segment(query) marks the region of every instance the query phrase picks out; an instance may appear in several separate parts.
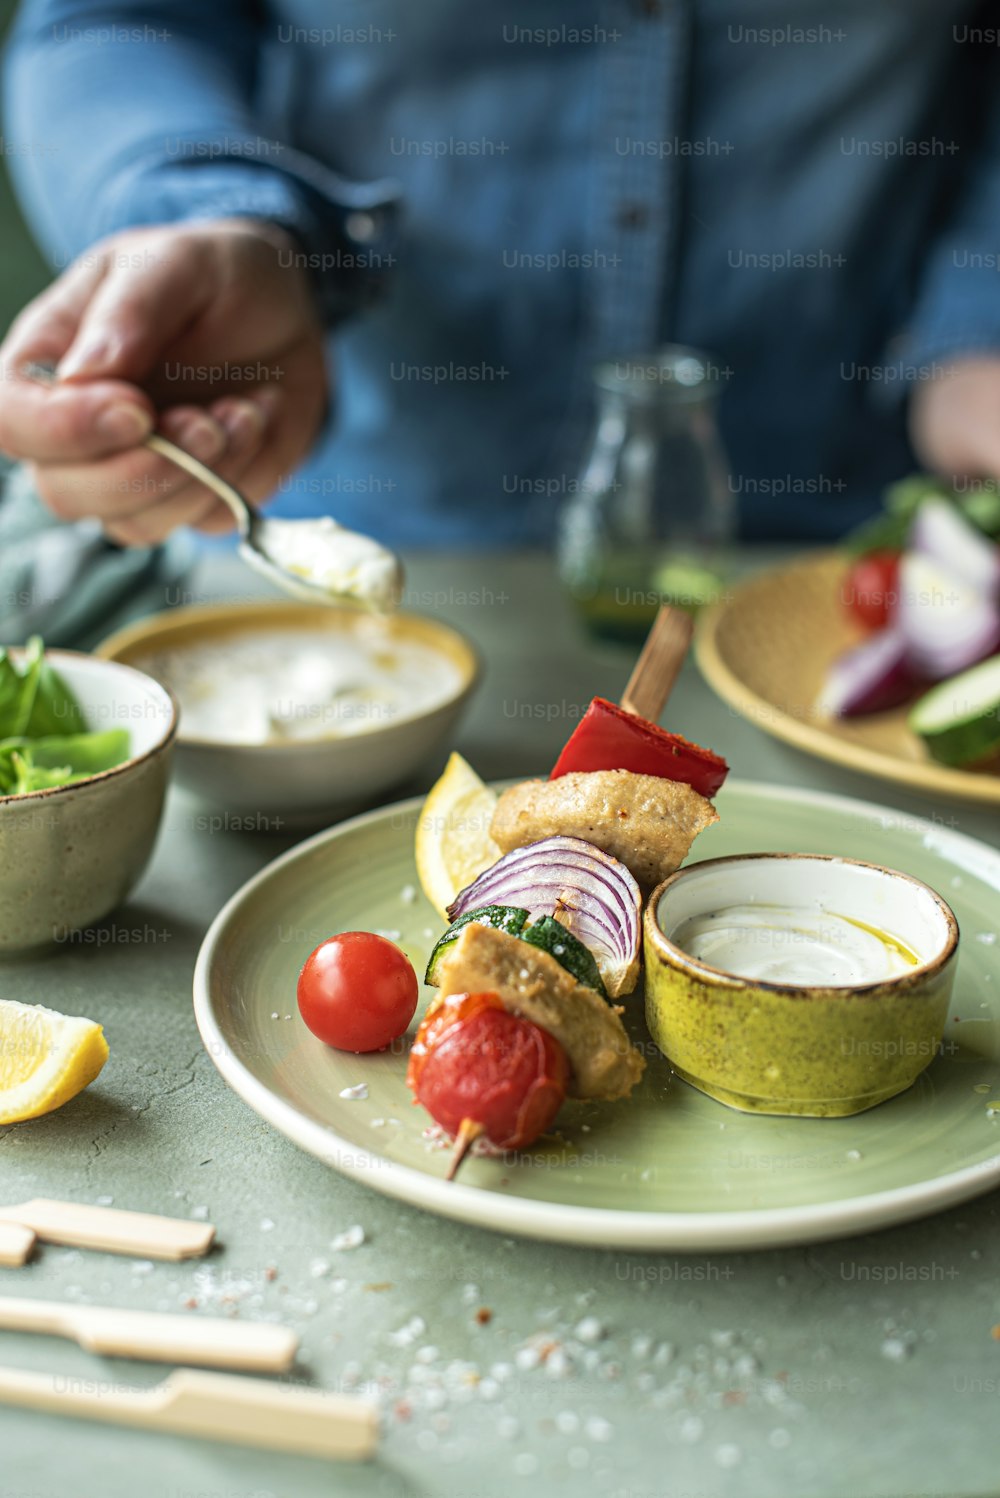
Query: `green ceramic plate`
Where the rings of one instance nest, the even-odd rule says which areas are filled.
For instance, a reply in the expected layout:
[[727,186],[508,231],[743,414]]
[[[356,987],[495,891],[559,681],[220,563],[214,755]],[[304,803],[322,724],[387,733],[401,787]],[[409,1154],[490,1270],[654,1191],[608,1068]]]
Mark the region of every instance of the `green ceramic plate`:
[[[557,1241],[648,1249],[736,1250],[835,1237],[911,1219],[988,1190],[1000,1179],[1000,853],[954,832],[885,808],[829,795],[737,782],[719,795],[721,822],[699,838],[698,857],[767,850],[845,854],[897,867],[935,886],[956,911],[963,931],[959,976],[942,1051],[909,1092],[854,1118],[822,1120],[748,1116],[730,1110],[676,1079],[647,1039],[639,994],[628,1000],[631,1035],[650,1060],[641,1090],[623,1104],[571,1104],[560,1115],[558,1135],[521,1156],[467,1160],[458,1183],[444,1182],[447,1154],[424,1137],[427,1115],[412,1106],[404,1084],[406,1050],[358,1057],[329,1050],[311,1036],[298,1017],[294,990],[300,965],[320,940],[341,929],[375,929],[400,941],[420,972],[442,924],[419,893],[411,849],[419,802],[407,802],[341,824],[285,854],[246,885],[224,908],[207,934],[195,974],[195,1009],[204,1044],[224,1077],[254,1110],[307,1151],[375,1189],[440,1214],[494,1229]],[[368,1096],[344,1096],[363,1082]]]

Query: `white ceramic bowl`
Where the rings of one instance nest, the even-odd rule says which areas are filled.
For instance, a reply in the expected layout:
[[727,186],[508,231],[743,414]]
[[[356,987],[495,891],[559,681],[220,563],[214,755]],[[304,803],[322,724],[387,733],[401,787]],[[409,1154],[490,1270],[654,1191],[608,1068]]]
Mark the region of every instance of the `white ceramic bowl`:
[[178,718],[174,699],[158,682],[128,666],[61,649],[45,653],[79,700],[90,729],[128,728],[132,736],[131,757],[120,765],[73,784],[0,799],[0,955],[11,955],[74,939],[75,935],[110,913],[133,889],[149,860],[160,824]]
[[[331,820],[387,792],[414,773],[442,746],[451,742],[459,718],[480,677],[479,659],[472,645],[453,627],[420,615],[399,611],[385,618],[390,637],[420,642],[443,654],[457,666],[457,685],[439,704],[398,719],[376,718],[362,731],[344,735],[251,744],[204,739],[185,732],[182,709],[175,768],[175,779],[208,806],[225,814],[234,829],[270,830]],[[355,610],[285,601],[181,608],[154,615],[108,638],[97,648],[100,656],[141,666],[156,653],[210,640],[216,642],[250,632],[296,630],[350,631],[371,617]]]

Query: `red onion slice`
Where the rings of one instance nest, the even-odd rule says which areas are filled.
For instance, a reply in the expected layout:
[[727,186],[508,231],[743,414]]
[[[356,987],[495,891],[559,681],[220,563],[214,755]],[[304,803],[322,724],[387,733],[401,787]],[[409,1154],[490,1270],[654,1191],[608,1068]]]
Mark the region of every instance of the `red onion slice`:
[[921,504],[914,519],[909,538],[911,548],[921,553],[986,594],[994,594],[1000,587],[1000,548],[969,523],[951,503],[940,499],[929,499]]
[[994,599],[953,570],[922,553],[912,552],[904,555],[900,565],[898,623],[907,642],[911,663],[917,673],[931,681],[941,680],[971,667],[1000,649],[1000,611]]
[[909,646],[901,630],[894,627],[879,632],[839,657],[829,669],[817,706],[820,714],[836,717],[846,717],[887,710],[900,704],[913,694],[916,682],[909,664]]
[[641,892],[629,870],[615,858],[579,838],[553,836],[508,852],[464,890],[448,908],[447,915],[452,922],[467,913],[487,905],[507,905],[528,909],[530,922],[542,915],[555,916],[592,952],[610,997],[632,991],[639,971]]

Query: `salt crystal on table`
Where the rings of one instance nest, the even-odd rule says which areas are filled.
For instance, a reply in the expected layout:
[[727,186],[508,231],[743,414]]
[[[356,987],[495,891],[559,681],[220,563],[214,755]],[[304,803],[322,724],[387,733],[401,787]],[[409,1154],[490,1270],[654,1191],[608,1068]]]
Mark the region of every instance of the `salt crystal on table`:
[[325,1277],[329,1272],[330,1268],[329,1261],[322,1259],[314,1259],[311,1263],[309,1269],[310,1275],[315,1278]]
[[334,1237],[329,1246],[335,1251],[340,1251],[354,1249],[362,1245],[365,1241],[365,1230],[359,1225],[353,1225]]
[[892,1362],[903,1362],[909,1357],[912,1351],[912,1344],[902,1337],[898,1336],[889,1336],[883,1341],[880,1349],[883,1356]]
[[689,1444],[694,1444],[700,1439],[703,1432],[703,1423],[699,1417],[692,1415],[688,1415],[681,1421],[679,1432],[681,1440]]
[[556,1347],[550,1354],[546,1361],[546,1373],[551,1377],[565,1378],[572,1372],[572,1361],[564,1349]]
[[521,1428],[519,1420],[515,1417],[508,1415],[500,1418],[497,1422],[497,1432],[504,1439],[511,1439],[517,1436]]
[[343,1099],[352,1100],[363,1100],[368,1098],[368,1085],[364,1082],[359,1083],[345,1088],[339,1092],[339,1096]]
[[100,1206],[112,1206],[114,1199],[112,1195],[103,1195],[96,1198],[96,1204]]
[[738,1465],[742,1459],[742,1453],[739,1447],[733,1444],[727,1443],[718,1447],[714,1453],[716,1462],[723,1468],[732,1468]]
[[208,1207],[204,1205],[199,1205],[192,1208],[190,1215],[192,1219],[201,1220],[207,1219],[209,1211]]
[[592,1416],[587,1419],[584,1429],[586,1436],[591,1440],[599,1442],[606,1442],[610,1440],[613,1434],[613,1428],[607,1420],[600,1416]]
[[260,1232],[267,1232],[273,1230],[275,1224],[273,1220],[269,1218],[263,1218],[260,1223]]
[[575,1328],[575,1335],[582,1342],[589,1344],[596,1343],[605,1336],[605,1328],[598,1318],[593,1316],[582,1319]]
[[563,1434],[574,1434],[579,1428],[579,1418],[575,1411],[568,1410],[557,1413],[555,1420],[557,1430]]
[[407,884],[400,890],[400,898],[402,902],[407,905],[411,905],[416,901],[417,893],[415,886],[411,884]]
[[537,1348],[528,1346],[518,1349],[515,1355],[515,1366],[522,1371],[529,1371],[539,1365],[540,1355]]

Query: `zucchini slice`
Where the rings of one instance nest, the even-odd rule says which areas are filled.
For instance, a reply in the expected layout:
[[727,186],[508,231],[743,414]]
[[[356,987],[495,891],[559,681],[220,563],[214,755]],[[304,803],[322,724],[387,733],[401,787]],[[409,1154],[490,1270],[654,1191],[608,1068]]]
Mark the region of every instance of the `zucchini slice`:
[[519,933],[522,940],[547,952],[579,983],[594,990],[607,1000],[608,995],[593,954],[580,940],[555,918],[550,916],[542,916]]
[[436,987],[439,983],[439,963],[453,948],[465,926],[471,922],[503,930],[512,935],[519,936],[527,921],[529,912],[521,908],[501,905],[489,905],[467,913],[456,920],[438,941],[432,950],[424,978],[426,984]]
[[959,767],[977,762],[1000,750],[1000,655],[996,655],[932,688],[912,708],[908,718],[909,726],[923,741],[931,757],[946,765]]
[[466,925],[477,924],[500,930],[548,953],[578,982],[593,989],[604,999],[608,996],[595,959],[589,949],[563,925],[552,916],[541,916],[528,927],[528,912],[522,908],[499,905],[482,907],[459,917],[437,942],[431,953],[424,979],[428,985],[437,986],[440,981],[439,970],[441,962],[454,948]]

